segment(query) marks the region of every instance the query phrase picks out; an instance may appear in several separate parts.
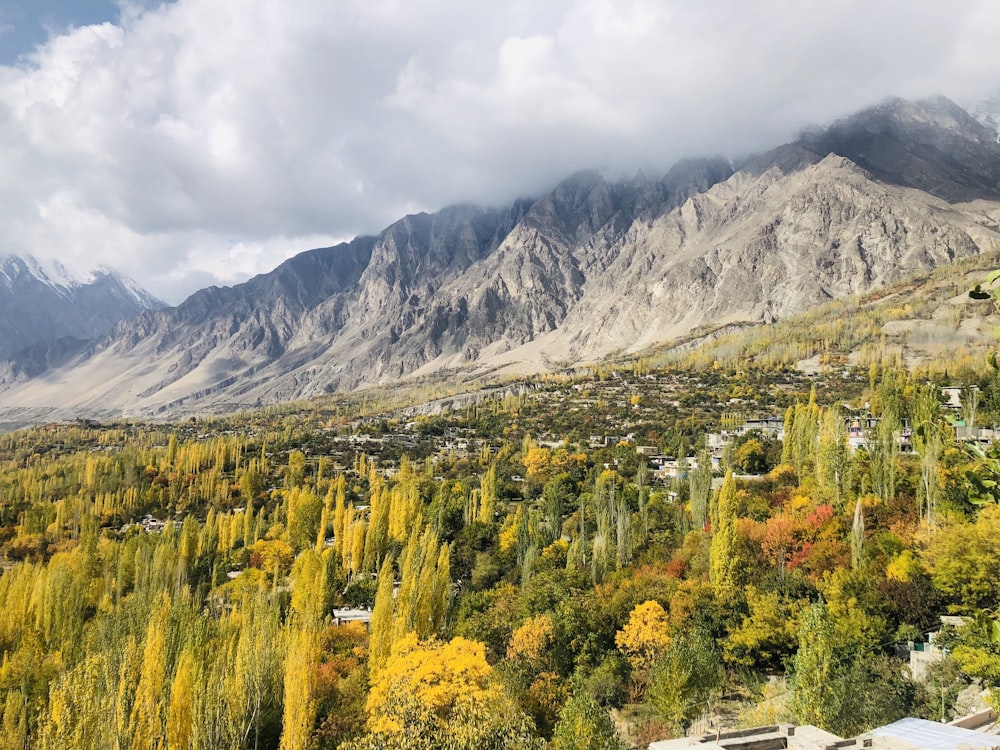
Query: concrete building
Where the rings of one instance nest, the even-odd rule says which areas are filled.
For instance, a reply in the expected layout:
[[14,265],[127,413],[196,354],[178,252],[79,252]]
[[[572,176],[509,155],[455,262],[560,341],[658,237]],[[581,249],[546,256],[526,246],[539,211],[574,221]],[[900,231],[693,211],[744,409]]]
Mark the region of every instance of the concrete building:
[[1000,750],[1000,737],[960,726],[960,722],[944,724],[917,718],[905,718],[850,739],[842,739],[830,733],[812,726],[783,724],[654,742],[649,745],[649,750],[684,750],[688,748],[725,748],[732,750],[857,750],[870,748],[874,750]]

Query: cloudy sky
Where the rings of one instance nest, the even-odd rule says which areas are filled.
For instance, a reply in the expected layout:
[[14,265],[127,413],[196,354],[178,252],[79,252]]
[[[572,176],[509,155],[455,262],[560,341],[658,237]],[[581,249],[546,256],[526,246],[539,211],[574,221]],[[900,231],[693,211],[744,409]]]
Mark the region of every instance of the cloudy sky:
[[737,156],[784,141],[806,125],[823,123],[892,94],[911,97],[941,92],[967,104],[1000,89],[1000,4],[992,0],[757,0],[512,0],[490,4],[465,0],[173,0],[2,0],[0,21],[0,252],[55,257],[73,269],[111,264],[172,303],[204,284],[235,284],[302,250],[377,231],[403,214],[462,201],[496,205],[546,189],[576,169],[597,168],[613,177],[637,171],[662,172],[678,157],[707,153]]

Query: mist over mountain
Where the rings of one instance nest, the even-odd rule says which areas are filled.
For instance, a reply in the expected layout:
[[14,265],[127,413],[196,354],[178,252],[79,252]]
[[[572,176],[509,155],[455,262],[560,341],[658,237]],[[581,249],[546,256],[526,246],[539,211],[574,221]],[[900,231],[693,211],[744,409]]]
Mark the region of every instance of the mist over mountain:
[[274,270],[235,287],[203,289],[175,308],[143,311],[86,344],[45,350],[44,355],[12,360],[0,374],[0,405],[50,407],[95,415],[237,409],[454,369],[470,374],[535,372],[631,352],[678,338],[699,327],[773,321],[829,299],[869,291],[921,271],[990,249],[1000,236],[1000,146],[993,131],[952,102],[937,98],[918,102],[893,99],[738,164],[719,158],[684,161],[659,178],[641,175],[614,183],[591,171],[570,176],[547,194],[494,210],[468,205],[404,217],[376,236],[299,254]]

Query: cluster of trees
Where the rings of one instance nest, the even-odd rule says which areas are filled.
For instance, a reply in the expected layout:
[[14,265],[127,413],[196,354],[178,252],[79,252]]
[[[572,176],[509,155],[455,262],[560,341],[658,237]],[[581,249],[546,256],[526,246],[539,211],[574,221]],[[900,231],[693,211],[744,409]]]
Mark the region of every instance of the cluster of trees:
[[[995,467],[955,443],[935,386],[901,370],[873,370],[861,397],[877,422],[864,449],[849,449],[844,409],[814,393],[787,408],[783,444],[749,435],[723,456],[723,475],[713,477],[708,453],[701,449],[696,466],[666,485],[653,485],[633,447],[544,446],[510,427],[531,409],[528,400],[511,397],[487,410],[504,417],[479,454],[400,461],[390,468],[362,454],[336,468],[284,411],[256,417],[257,435],[241,435],[225,422],[181,429],[85,425],[38,429],[0,438],[0,747],[304,748],[623,747],[682,732],[723,701],[742,703],[746,721],[786,719],[814,723],[846,736],[909,713],[940,719],[969,678],[1000,686],[1000,626],[997,622],[1000,508],[989,493],[970,495],[969,486],[990,487]],[[947,610],[970,615],[968,626],[944,633],[954,656],[923,685],[908,678],[891,645],[924,634]],[[334,624],[334,607],[370,606],[370,627]],[[786,680],[778,695],[761,690],[770,676]],[[766,472],[756,479],[738,480],[732,470]],[[148,513],[165,524],[137,524]]]

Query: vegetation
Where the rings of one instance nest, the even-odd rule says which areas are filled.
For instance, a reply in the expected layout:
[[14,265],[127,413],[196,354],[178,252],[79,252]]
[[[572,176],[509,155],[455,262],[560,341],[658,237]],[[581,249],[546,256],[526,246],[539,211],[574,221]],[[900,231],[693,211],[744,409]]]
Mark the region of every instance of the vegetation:
[[[954,427],[973,415],[945,407],[940,386],[977,387],[976,424],[1000,422],[1000,384],[990,368],[932,364],[907,372],[888,349],[853,368],[828,366],[810,377],[793,371],[765,345],[718,341],[688,361],[643,360],[627,366],[534,379],[519,389],[500,388],[430,416],[375,410],[372,401],[327,401],[172,425],[78,423],[37,427],[0,436],[0,748],[503,748],[628,747],[683,732],[708,716],[809,722],[846,736],[910,713],[941,718],[970,679],[1000,691],[1000,623],[997,619],[1000,523],[994,452],[962,449]],[[967,614],[966,625],[942,632],[953,656],[922,683],[912,681],[892,647],[936,628],[942,613]],[[754,415],[781,417],[785,440],[750,430],[719,449],[714,470],[707,432],[738,429]],[[857,346],[859,324],[846,322],[842,340],[822,322],[835,306],[802,329]],[[673,457],[673,475],[651,471],[640,445]],[[337,623],[335,609],[370,607],[370,626]],[[864,424],[866,446],[851,448],[848,429]],[[777,326],[774,335],[792,343],[792,332]]]

